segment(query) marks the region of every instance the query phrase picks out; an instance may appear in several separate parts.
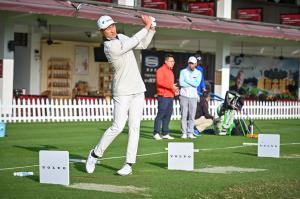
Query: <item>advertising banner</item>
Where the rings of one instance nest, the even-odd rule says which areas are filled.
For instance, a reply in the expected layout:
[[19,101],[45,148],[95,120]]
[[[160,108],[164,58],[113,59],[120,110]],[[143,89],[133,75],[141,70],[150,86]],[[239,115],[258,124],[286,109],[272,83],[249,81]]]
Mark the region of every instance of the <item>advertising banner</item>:
[[40,183],[54,184],[69,185],[70,183],[69,162],[69,152],[67,151],[52,151],[43,150],[39,151],[39,163],[40,179]]
[[270,157],[279,158],[280,156],[280,135],[278,134],[259,134],[258,137],[258,150],[257,148],[258,153],[258,157]]
[[157,9],[166,10],[167,8],[167,1],[165,0],[143,0],[142,3],[143,7],[148,8]]
[[282,59],[270,57],[254,56],[247,56],[243,57],[237,56],[231,56],[230,84],[230,90],[234,90],[238,92],[247,98],[252,99],[260,100],[297,99],[298,93],[299,59],[286,58]]
[[262,21],[263,15],[262,17],[263,10],[260,8],[246,8],[244,9],[238,9],[237,12],[237,19],[243,20],[254,21]]
[[281,23],[287,25],[289,25],[300,26],[300,14],[281,14],[280,17]]
[[194,144],[191,142],[180,142],[182,143],[176,142],[169,142],[168,145],[168,169],[171,170],[183,170],[190,171],[194,170]]
[[163,55],[160,53],[149,51],[142,51],[142,71],[141,73],[147,90],[145,94],[145,97],[154,97],[156,93],[156,71],[162,64]]
[[204,15],[211,16],[215,16],[215,6],[214,2],[196,2],[194,3],[189,3],[188,8],[190,13]]

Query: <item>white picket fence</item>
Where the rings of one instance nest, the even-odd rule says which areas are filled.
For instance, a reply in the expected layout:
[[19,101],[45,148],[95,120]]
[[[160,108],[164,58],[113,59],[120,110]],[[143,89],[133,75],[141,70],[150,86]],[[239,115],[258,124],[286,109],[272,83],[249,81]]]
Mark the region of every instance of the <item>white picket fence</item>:
[[[51,100],[46,99],[40,100],[15,100],[15,98],[10,106],[0,104],[0,121],[7,123],[26,122],[55,122],[78,121],[110,121],[113,117],[113,101],[107,101],[103,99],[87,100],[89,99],[77,100],[69,100],[65,99],[55,100],[51,99]],[[245,101],[242,111],[235,117],[259,119],[300,119],[300,101],[274,102]],[[154,120],[157,112],[157,100],[151,99],[153,100],[145,100],[145,104],[143,114],[143,120]],[[178,120],[181,118],[179,100],[174,101],[172,120]],[[211,101],[209,105],[210,113],[214,116],[216,113],[216,109],[221,102],[215,101]],[[4,114],[9,110],[10,114]]]

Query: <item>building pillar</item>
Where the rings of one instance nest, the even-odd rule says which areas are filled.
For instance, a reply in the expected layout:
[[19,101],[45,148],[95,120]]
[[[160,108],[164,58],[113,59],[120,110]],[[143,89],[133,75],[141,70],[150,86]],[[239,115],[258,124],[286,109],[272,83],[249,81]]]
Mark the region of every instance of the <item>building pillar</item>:
[[[298,100],[300,100],[300,70],[298,73]],[[300,59],[298,59],[299,61],[300,64]]]
[[217,17],[222,18],[231,19],[231,14],[232,4],[232,0],[219,0],[215,1],[217,2],[216,11],[217,9]]
[[215,83],[214,87],[215,93],[216,94],[221,97],[224,98],[227,90],[229,90],[230,72],[230,42],[228,41],[221,41],[217,40],[216,47],[216,53],[215,64],[216,62],[215,71]]
[[9,49],[9,44],[13,44],[10,46],[13,46],[14,34],[14,25],[12,21],[9,17],[3,15],[1,16],[0,25],[0,63],[1,67],[0,72],[0,100],[2,105],[4,105],[2,108],[1,112],[4,114],[11,114],[11,107],[13,96],[13,83],[14,61],[14,53],[12,49]]

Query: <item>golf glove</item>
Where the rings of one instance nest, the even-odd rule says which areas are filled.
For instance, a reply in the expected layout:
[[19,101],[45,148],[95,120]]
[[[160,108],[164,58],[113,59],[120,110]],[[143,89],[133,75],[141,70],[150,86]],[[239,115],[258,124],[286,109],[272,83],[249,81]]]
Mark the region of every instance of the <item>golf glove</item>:
[[151,28],[155,28],[157,24],[156,21],[156,19],[154,17],[150,16],[150,17],[152,21]]

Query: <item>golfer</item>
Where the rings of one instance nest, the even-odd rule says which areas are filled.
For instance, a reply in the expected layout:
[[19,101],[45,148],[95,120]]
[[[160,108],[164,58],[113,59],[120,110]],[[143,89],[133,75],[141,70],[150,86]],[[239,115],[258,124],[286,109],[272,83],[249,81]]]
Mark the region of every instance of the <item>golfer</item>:
[[97,159],[102,157],[104,152],[112,142],[122,131],[128,118],[128,125],[129,129],[128,136],[128,144],[127,148],[126,161],[123,167],[116,173],[123,176],[132,174],[132,166],[136,161],[136,157],[140,131],[140,123],[142,116],[144,101],[144,92],[146,91],[144,83],[141,77],[133,51],[133,49],[146,49],[150,43],[155,33],[155,29],[156,23],[152,17],[143,14],[141,17],[144,26],[141,30],[131,37],[128,37],[122,34],[117,34],[115,23],[117,23],[109,16],[101,16],[97,22],[98,27],[105,39],[104,44],[104,51],[107,58],[113,69],[113,76],[112,89],[114,106],[113,121],[112,126],[106,130],[96,147],[90,151],[86,163],[86,171],[93,174],[97,160]]

